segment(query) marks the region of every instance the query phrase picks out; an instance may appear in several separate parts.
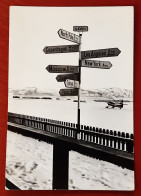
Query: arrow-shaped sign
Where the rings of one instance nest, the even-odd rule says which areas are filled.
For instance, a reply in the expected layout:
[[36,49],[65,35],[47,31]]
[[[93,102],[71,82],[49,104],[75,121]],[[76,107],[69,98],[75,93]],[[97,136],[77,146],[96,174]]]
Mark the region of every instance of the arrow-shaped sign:
[[69,41],[71,41],[79,44],[80,43],[80,39],[79,36],[74,34],[62,29],[61,28],[58,32],[58,34],[60,37],[61,38],[65,39]]
[[97,68],[105,69],[109,69],[113,66],[112,65],[110,62],[106,61],[100,61],[86,60],[82,60],[82,67]]
[[60,53],[65,53],[74,52],[78,52],[79,50],[79,45],[61,45],[59,46],[46,46],[43,50],[45,54],[49,54]]
[[75,89],[60,89],[59,93],[61,97],[62,96],[77,96],[78,94],[78,89],[77,88]]
[[110,48],[106,49],[101,49],[97,50],[83,51],[81,53],[81,58],[84,59],[96,58],[105,57],[110,57],[117,56],[119,55],[121,51],[117,48]]
[[62,82],[66,81],[66,79],[78,80],[77,81],[79,80],[79,76],[76,72],[75,74],[69,74],[57,75],[56,79],[58,82]]
[[75,66],[63,65],[48,65],[46,68],[48,72],[53,73],[78,73],[78,69],[79,71],[78,66]]
[[72,80],[66,79],[65,84],[66,87],[71,88],[79,88],[79,81]]

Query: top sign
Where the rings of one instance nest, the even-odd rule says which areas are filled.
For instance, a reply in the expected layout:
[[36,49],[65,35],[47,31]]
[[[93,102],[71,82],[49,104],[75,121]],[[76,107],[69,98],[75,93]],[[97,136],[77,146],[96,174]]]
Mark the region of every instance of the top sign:
[[117,48],[110,48],[106,49],[94,50],[86,51],[82,51],[81,54],[81,58],[84,59],[97,58],[104,57],[108,57],[117,56],[119,55],[121,51]]
[[88,30],[88,26],[73,26],[73,31],[80,32],[87,32]]
[[60,37],[69,41],[71,41],[79,44],[80,43],[80,39],[79,36],[69,32],[62,29],[61,28],[58,32],[58,33]]

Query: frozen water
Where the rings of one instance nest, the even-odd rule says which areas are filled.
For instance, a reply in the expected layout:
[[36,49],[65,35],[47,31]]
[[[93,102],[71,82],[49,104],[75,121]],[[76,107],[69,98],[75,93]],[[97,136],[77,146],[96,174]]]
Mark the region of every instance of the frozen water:
[[[101,128],[114,130],[124,132],[133,133],[133,103],[130,102],[121,109],[117,108],[112,109],[108,109],[106,108],[107,104],[103,102],[88,101],[85,103],[81,102],[81,108],[80,106],[81,112],[81,124],[89,126],[92,126]],[[33,100],[27,99],[9,99],[8,111],[10,112],[22,114],[35,116],[40,117],[57,120],[68,122],[77,123],[77,102],[73,102],[73,100],[45,100],[41,99],[37,100],[31,99]]]

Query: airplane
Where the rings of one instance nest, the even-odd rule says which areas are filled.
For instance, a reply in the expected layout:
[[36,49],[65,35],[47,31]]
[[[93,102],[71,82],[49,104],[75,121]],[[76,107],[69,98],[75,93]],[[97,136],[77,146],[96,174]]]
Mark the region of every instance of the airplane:
[[108,106],[105,107],[108,108],[115,108],[116,107],[121,109],[122,107],[123,109],[123,105],[127,105],[128,104],[124,104],[122,99],[121,101],[118,100],[111,100],[113,101],[109,101],[107,102]]

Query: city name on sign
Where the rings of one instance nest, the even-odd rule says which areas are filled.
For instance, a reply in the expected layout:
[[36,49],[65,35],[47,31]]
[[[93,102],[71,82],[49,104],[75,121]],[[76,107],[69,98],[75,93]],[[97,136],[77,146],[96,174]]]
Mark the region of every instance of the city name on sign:
[[65,79],[77,80],[78,82],[79,78],[79,76],[76,72],[75,74],[69,74],[57,75],[56,80],[59,82],[64,82],[67,80]]
[[79,81],[72,80],[66,79],[65,84],[66,87],[71,88],[79,88]]
[[88,30],[88,26],[73,26],[73,31],[80,32],[87,32]]
[[79,36],[69,32],[62,29],[61,28],[58,32],[58,34],[60,37],[61,38],[66,39],[66,40],[74,42],[79,44],[80,43],[80,39]]
[[74,66],[64,65],[48,65],[46,68],[48,72],[53,73],[78,73],[79,69],[78,66]]
[[63,45],[59,46],[46,46],[43,50],[45,54],[48,54],[61,53],[76,52],[80,51],[79,50],[79,45]]
[[86,60],[82,60],[82,67],[97,68],[105,69],[109,69],[113,66],[112,65],[110,62],[106,61],[100,61]]
[[117,48],[110,48],[106,49],[101,49],[97,50],[83,51],[81,53],[81,58],[84,59],[95,58],[106,57],[110,57],[117,56],[119,55],[121,51]]
[[77,88],[75,89],[61,89],[59,92],[60,96],[77,96],[78,94],[78,89]]

